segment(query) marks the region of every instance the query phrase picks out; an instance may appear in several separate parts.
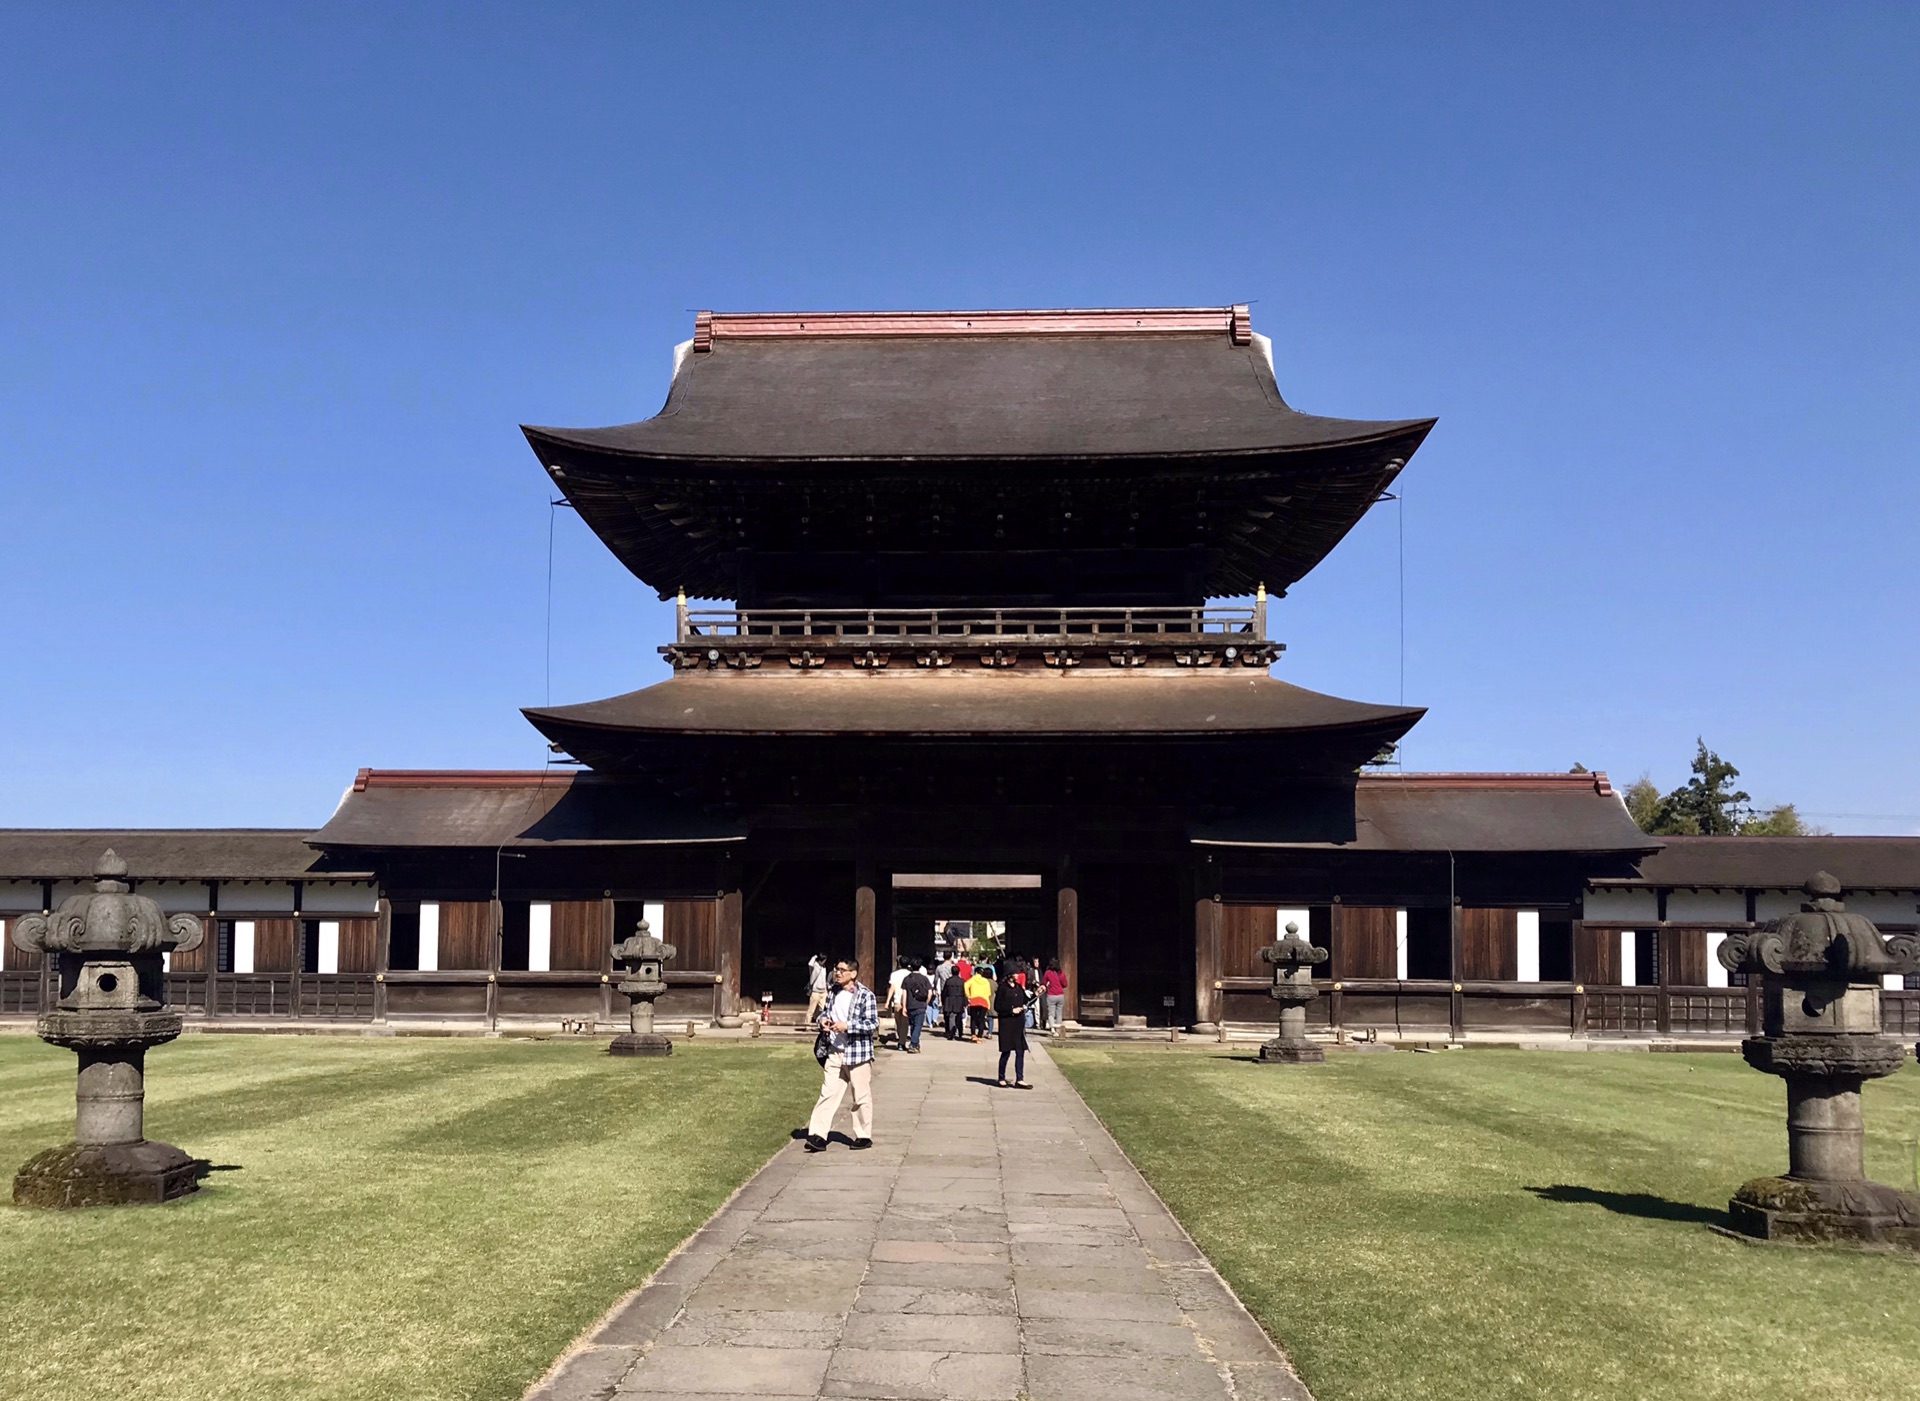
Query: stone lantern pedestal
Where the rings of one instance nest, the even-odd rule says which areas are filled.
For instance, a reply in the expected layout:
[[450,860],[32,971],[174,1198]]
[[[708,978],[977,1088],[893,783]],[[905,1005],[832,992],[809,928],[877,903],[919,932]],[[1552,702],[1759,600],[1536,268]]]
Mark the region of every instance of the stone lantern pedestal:
[[1740,1187],[1728,1205],[1734,1230],[1767,1241],[1920,1247],[1920,1197],[1867,1179],[1860,1094],[1864,1081],[1893,1074],[1905,1061],[1906,1047],[1880,1035],[1880,993],[1882,976],[1910,971],[1920,964],[1920,942],[1910,935],[1884,939],[1869,919],[1845,911],[1838,882],[1823,871],[1808,882],[1802,910],[1751,934],[1728,937],[1718,953],[1724,967],[1764,979],[1763,1034],[1741,1043],[1747,1063],[1786,1081],[1789,1170],[1784,1176],[1754,1178]]
[[1324,1049],[1306,1038],[1306,1006],[1318,996],[1312,982],[1312,968],[1330,957],[1327,949],[1314,946],[1300,936],[1297,924],[1288,922],[1283,939],[1261,949],[1260,957],[1274,968],[1274,979],[1268,995],[1278,1003],[1278,1036],[1262,1045],[1258,1057],[1263,1064],[1312,1064],[1325,1062]]
[[630,1031],[613,1039],[608,1052],[615,1056],[652,1057],[671,1055],[672,1041],[654,1031],[654,1001],[667,990],[662,974],[664,962],[675,954],[675,948],[653,936],[648,921],[643,919],[637,925],[635,934],[613,948],[614,958],[626,968],[616,989],[628,997],[630,1005]]
[[174,1146],[144,1139],[144,1056],[148,1049],[176,1038],[182,1030],[182,1015],[164,1005],[163,952],[198,947],[203,933],[200,921],[186,914],[165,916],[153,900],[130,894],[126,864],[109,850],[96,866],[95,892],[69,897],[52,916],[32,915],[17,921],[12,937],[19,946],[57,959],[60,993],[55,1007],[39,1017],[38,1033],[47,1042],[76,1051],[79,1060],[74,1142],[39,1153],[17,1172],[12,1195],[17,1204],[57,1208],[163,1202],[196,1191],[206,1165]]

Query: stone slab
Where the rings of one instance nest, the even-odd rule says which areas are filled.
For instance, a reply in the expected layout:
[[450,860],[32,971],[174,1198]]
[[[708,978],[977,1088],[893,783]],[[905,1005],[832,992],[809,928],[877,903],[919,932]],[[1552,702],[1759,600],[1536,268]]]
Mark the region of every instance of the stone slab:
[[1012,1094],[976,1080],[991,1073],[991,1048],[933,1042],[917,1057],[883,1051],[875,1073],[875,1148],[810,1155],[791,1142],[640,1289],[620,1302],[528,1397],[543,1401],[637,1401],[641,1398],[840,1397],[863,1401],[1090,1401],[1312,1401],[1292,1369],[1040,1049],[1028,1058],[1034,1091]]

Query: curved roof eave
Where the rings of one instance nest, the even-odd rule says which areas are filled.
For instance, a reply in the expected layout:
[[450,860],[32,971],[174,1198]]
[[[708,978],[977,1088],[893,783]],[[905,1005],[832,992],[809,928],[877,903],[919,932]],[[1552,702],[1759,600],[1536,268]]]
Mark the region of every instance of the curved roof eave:
[[1266,676],[1178,677],[1163,685],[1141,685],[1137,677],[1080,678],[922,677],[907,678],[677,677],[625,694],[579,705],[522,709],[529,722],[555,740],[565,730],[645,737],[886,738],[920,740],[1044,741],[1091,738],[1120,741],[1253,738],[1281,734],[1380,732],[1402,735],[1425,715],[1424,708],[1378,705],[1325,695]]
[[1074,451],[859,453],[756,454],[704,453],[656,449],[645,445],[643,431],[659,419],[585,430],[520,424],[521,430],[543,465],[552,471],[556,454],[542,449],[571,449],[639,464],[686,464],[709,468],[726,465],[844,465],[1022,462],[1095,463],[1148,463],[1272,457],[1388,443],[1410,437],[1409,453],[1419,446],[1438,421],[1437,417],[1381,421],[1334,419],[1295,415],[1303,423],[1330,426],[1316,436],[1257,443],[1165,449],[1093,449]]

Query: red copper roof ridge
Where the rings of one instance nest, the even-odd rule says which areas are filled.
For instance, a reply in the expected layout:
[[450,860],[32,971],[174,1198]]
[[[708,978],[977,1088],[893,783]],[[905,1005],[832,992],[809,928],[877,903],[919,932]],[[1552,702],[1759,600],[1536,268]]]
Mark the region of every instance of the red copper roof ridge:
[[697,311],[692,349],[698,354],[711,350],[716,339],[953,337],[958,336],[1152,334],[1226,334],[1235,346],[1251,344],[1250,308],[1246,303],[1219,307],[943,310],[721,313]]
[[372,787],[442,788],[447,787],[492,788],[513,788],[536,787],[553,783],[570,783],[576,775],[570,770],[403,770],[361,768],[353,784],[353,792],[363,792]]
[[1362,784],[1388,785],[1453,790],[1499,789],[1517,790],[1589,787],[1599,796],[1613,796],[1614,790],[1605,771],[1580,771],[1571,773],[1483,772],[1430,772],[1400,773],[1384,772],[1362,773]]

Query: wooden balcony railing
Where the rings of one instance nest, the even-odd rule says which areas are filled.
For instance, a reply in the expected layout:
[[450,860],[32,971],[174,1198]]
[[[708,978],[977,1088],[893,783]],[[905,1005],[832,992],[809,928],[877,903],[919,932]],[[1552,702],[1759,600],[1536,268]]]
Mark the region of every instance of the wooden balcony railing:
[[1283,646],[1266,639],[1266,600],[1263,593],[1251,605],[880,609],[693,609],[679,601],[675,641],[660,649],[675,669],[717,668],[752,669],[769,660],[803,670],[823,667],[877,669],[898,663],[936,670],[959,662],[997,667],[1037,664],[1070,668],[1089,663],[1125,667],[1267,667],[1277,661]]
[[1076,640],[1097,644],[1120,639],[1265,641],[1265,599],[1246,606],[953,609],[693,609],[682,602],[677,609],[677,641],[743,640],[853,644],[1000,643],[1011,641],[1054,644]]

